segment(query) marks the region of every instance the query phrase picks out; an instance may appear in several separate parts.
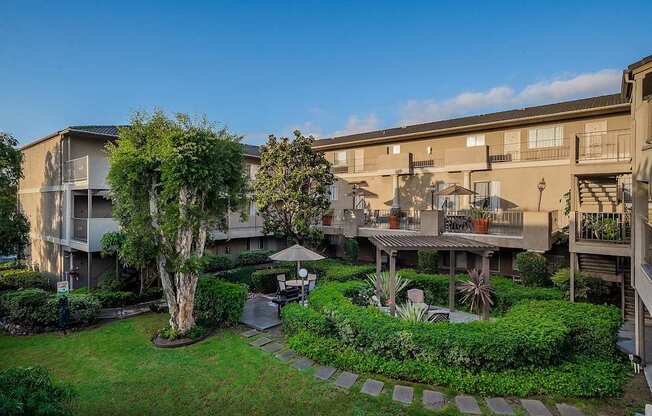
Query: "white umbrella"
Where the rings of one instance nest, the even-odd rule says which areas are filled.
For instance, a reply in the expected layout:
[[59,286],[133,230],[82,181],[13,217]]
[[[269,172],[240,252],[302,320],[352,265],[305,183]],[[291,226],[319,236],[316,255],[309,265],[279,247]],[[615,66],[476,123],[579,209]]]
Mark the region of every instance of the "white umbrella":
[[[297,261],[297,274],[299,272],[301,265],[301,261],[314,261],[324,259],[324,257],[300,245],[296,244],[270,256],[270,259],[274,261]],[[301,289],[301,299],[303,304],[304,298],[304,276],[300,276],[302,282]]]

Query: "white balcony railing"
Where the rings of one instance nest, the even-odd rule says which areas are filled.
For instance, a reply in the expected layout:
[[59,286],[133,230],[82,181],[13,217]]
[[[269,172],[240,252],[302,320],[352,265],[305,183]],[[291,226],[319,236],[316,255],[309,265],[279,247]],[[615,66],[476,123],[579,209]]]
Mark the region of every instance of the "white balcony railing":
[[67,183],[71,183],[88,180],[88,159],[89,161],[88,155],[78,158],[69,160],[65,162],[64,167],[64,181]]
[[70,238],[73,242],[80,243],[87,251],[99,251],[101,247],[101,239],[103,235],[109,232],[117,231],[119,227],[116,221],[112,218],[71,218],[72,224],[72,231]]

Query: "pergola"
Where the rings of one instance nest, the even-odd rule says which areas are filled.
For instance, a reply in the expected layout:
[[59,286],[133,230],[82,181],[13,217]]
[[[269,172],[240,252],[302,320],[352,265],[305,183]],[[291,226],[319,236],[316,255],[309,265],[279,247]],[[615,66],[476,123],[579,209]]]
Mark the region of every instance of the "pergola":
[[377,290],[380,283],[381,264],[383,251],[389,255],[389,302],[391,315],[395,314],[396,282],[396,257],[399,251],[414,251],[418,250],[433,251],[450,251],[449,291],[449,310],[455,310],[455,258],[458,251],[470,252],[482,256],[482,272],[485,276],[489,276],[490,268],[490,258],[496,247],[486,243],[461,237],[446,235],[431,236],[419,235],[401,235],[379,234],[368,239],[376,248],[376,264]]

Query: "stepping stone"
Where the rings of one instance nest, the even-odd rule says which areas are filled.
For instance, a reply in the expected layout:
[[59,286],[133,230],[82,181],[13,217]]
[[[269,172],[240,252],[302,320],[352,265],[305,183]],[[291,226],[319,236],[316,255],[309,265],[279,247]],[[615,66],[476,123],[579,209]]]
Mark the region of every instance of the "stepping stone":
[[275,342],[271,342],[265,345],[261,348],[265,351],[271,353],[277,352],[283,348],[283,345],[279,343]]
[[296,357],[296,353],[293,351],[289,350],[278,354],[276,354],[276,358],[277,358],[282,361],[286,362]]
[[336,369],[332,367],[328,367],[320,366],[315,373],[315,377],[321,380],[327,380],[335,373]]
[[561,416],[584,416],[584,413],[579,409],[573,406],[561,403],[562,404],[558,403],[556,405],[557,409]]
[[365,381],[362,387],[361,392],[375,397],[379,396],[383,388],[384,383],[373,379],[369,379]]
[[260,347],[271,342],[272,342],[272,340],[268,338],[263,336],[264,337],[260,337],[250,342],[250,346],[251,345],[255,347]]
[[488,408],[494,413],[500,415],[514,415],[514,411],[510,406],[505,399],[501,398],[490,398],[485,400]]
[[439,392],[435,391],[428,390],[424,390],[422,400],[423,406],[427,409],[432,410],[436,410],[444,408],[445,404],[445,398],[443,394]]
[[356,381],[358,377],[358,375],[356,374],[344,371],[339,375],[334,384],[338,387],[349,389]]
[[455,403],[458,408],[460,412],[467,414],[481,415],[482,412],[475,398],[471,396],[461,395],[455,396]]
[[301,371],[306,369],[310,367],[315,363],[311,360],[306,358],[302,358],[298,360],[293,364],[294,368],[295,368]]
[[522,405],[530,416],[552,416],[552,414],[545,406],[541,401],[537,400],[521,399],[521,403]]
[[392,396],[393,400],[406,404],[411,404],[413,399],[414,391],[412,387],[407,386],[395,385]]
[[258,334],[260,332],[255,329],[251,329],[240,334],[242,336],[246,338],[249,338],[254,336]]

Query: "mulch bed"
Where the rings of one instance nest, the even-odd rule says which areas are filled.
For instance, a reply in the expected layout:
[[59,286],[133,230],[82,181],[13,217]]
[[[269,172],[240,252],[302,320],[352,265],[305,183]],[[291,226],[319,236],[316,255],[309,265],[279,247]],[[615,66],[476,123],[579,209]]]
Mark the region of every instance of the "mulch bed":
[[158,333],[153,337],[151,341],[154,346],[160,348],[177,348],[186,346],[194,344],[202,341],[210,336],[214,334],[214,330],[209,330],[206,334],[199,337],[193,339],[189,338],[182,338],[171,340],[160,337]]

